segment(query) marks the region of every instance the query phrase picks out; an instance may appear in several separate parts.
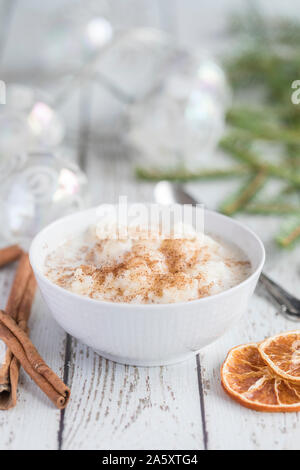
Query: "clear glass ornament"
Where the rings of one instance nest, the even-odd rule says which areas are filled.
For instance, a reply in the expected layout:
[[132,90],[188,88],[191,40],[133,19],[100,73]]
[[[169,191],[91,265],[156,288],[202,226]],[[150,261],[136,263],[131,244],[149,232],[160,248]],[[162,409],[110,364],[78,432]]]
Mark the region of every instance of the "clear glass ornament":
[[135,149],[139,165],[162,168],[182,167],[194,168],[204,161],[214,149],[224,129],[224,114],[230,100],[230,93],[223,70],[213,61],[209,59],[200,59],[188,52],[178,51],[177,57],[170,64],[159,85],[132,106],[130,113],[130,121],[129,140]]
[[39,148],[47,149],[54,148],[60,144],[63,139],[65,132],[65,127],[63,122],[59,115],[49,104],[46,97],[40,92],[32,88],[16,84],[7,86],[6,106],[1,107],[0,114],[0,155],[13,156],[21,152],[35,150]]
[[91,66],[90,70],[91,74],[96,81],[99,76],[99,84],[103,83],[103,79],[112,86],[119,92],[120,96],[131,102],[142,99],[156,88],[167,74],[173,63],[180,59],[181,52],[176,49],[174,43],[166,33],[152,28],[135,28],[118,35],[107,50],[103,52]]
[[85,175],[76,164],[53,153],[40,151],[38,152],[26,153],[13,157],[7,157],[1,161],[0,172],[0,214],[2,235],[11,243],[18,242],[27,249],[33,236],[43,227],[55,219],[86,207],[88,202],[87,179]]
[[114,13],[108,0],[85,0],[85,2],[77,2],[69,9],[63,8],[58,10],[50,22],[47,41],[44,50],[44,56],[45,66],[53,68],[59,71],[75,72],[84,65],[104,48],[108,46],[115,34],[115,22]]

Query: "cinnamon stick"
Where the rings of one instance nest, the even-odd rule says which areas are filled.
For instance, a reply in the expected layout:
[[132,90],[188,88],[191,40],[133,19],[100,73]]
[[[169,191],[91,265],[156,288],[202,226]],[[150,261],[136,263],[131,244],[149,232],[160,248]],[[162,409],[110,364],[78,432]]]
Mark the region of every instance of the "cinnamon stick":
[[12,262],[17,260],[21,256],[23,252],[21,248],[17,245],[13,245],[0,249],[0,267],[2,267]]
[[15,276],[13,283],[5,309],[6,313],[13,317],[15,319],[17,318],[17,314],[30,276],[32,272],[32,269],[29,261],[29,257],[27,253],[23,253],[21,256]]
[[70,395],[70,390],[62,381],[47,365],[41,357],[36,349],[30,340],[28,336],[12,317],[0,310],[0,337],[18,360],[24,369],[28,374],[42,390],[59,409],[63,409],[67,405]]
[[[20,363],[8,348],[6,355],[7,359],[6,361],[8,373],[6,377],[6,386],[4,387],[2,382],[2,393],[0,393],[0,409],[8,409],[14,407],[17,402],[17,389],[19,378]],[[26,332],[28,332],[27,324],[31,311],[31,309],[34,298],[36,287],[36,281],[33,272],[31,272],[28,283],[19,308],[17,318],[17,322],[20,328],[21,328]]]
[[[6,310],[7,314],[18,320],[19,311],[20,309],[20,322],[25,318],[26,323],[29,317],[35,289],[33,287],[35,280],[31,281],[31,286],[26,296],[24,297],[29,281],[30,277],[34,277],[29,261],[28,254],[22,253],[15,276],[6,306]],[[3,351],[2,359],[4,359],[0,365],[0,409],[8,409],[16,405],[17,397],[17,387],[19,375],[19,364],[18,362],[9,349]],[[6,346],[1,342],[0,347]],[[29,300],[29,296],[33,297]],[[25,327],[24,322],[22,327]]]
[[27,333],[27,323],[29,319],[34,298],[37,285],[35,277],[32,270],[21,302],[18,310],[17,317],[17,322],[20,327]]

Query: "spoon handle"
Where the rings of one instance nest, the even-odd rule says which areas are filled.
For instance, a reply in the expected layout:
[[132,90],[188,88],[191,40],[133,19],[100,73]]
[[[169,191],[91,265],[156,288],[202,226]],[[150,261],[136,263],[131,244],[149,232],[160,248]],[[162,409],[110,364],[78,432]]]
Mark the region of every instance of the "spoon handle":
[[266,274],[262,273],[260,277],[259,281],[264,287],[273,300],[279,305],[281,313],[293,317],[293,319],[300,319],[300,303],[298,299],[297,299],[276,283],[267,276]]

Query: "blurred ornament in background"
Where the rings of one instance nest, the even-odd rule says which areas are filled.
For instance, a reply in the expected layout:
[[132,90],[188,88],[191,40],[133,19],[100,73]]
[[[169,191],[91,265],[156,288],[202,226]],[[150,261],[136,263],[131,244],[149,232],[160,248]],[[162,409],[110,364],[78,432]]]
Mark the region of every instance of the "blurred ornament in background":
[[113,30],[112,26],[109,21],[102,17],[94,17],[89,20],[86,26],[86,39],[87,43],[92,47],[90,48],[95,48],[99,49],[108,43],[112,38],[113,34]]
[[26,117],[24,114],[14,110],[5,109],[5,113],[3,110],[0,114],[0,127],[1,131],[0,136],[0,148],[1,160],[3,157],[3,155],[13,155],[19,151],[23,149],[29,149],[31,141],[30,137],[30,133]]
[[130,117],[129,141],[136,150],[136,155],[139,166],[170,169],[179,166],[191,169],[198,166],[206,160],[214,149],[224,129],[224,121],[225,111],[230,102],[230,91],[223,71],[212,59],[200,59],[188,51],[178,50],[176,57],[169,63],[169,67],[158,85],[150,92],[132,106]]
[[129,117],[129,142],[135,149],[140,165],[164,167],[168,168],[180,165],[191,168],[196,166],[213,151],[223,131],[225,110],[229,106],[231,95],[223,70],[211,58],[200,58],[188,50],[178,47],[167,33],[151,28],[135,28],[117,34],[108,48],[91,62],[85,71],[85,78],[97,83],[111,91],[123,101],[130,105],[128,109]]
[[35,89],[23,85],[13,84],[7,86],[7,90],[6,105],[0,108],[0,126],[1,130],[0,137],[0,155],[14,156],[18,153],[40,149],[52,149],[58,146],[62,142],[65,132],[65,127],[63,121],[57,113],[48,103],[47,99],[42,93]]
[[232,94],[224,72],[222,68],[212,59],[206,58],[202,60],[199,60],[199,65],[197,69],[197,79],[203,88],[214,97],[214,99],[219,101],[224,108],[228,108],[231,104],[232,98]]
[[78,210],[85,208],[88,202],[87,177],[76,164],[59,156],[52,152],[38,151],[36,152],[20,154],[14,157],[7,157],[1,161],[3,167],[7,168],[4,176],[0,167],[0,214],[2,225],[1,234],[11,242],[17,242],[27,249],[33,236],[44,226],[58,218]]
[[110,46],[91,66],[91,75],[96,82],[98,77],[101,85],[103,76],[106,83],[109,83],[113,88],[119,92],[119,96],[125,98],[129,103],[141,99],[154,90],[168,73],[169,69],[176,60],[180,57],[180,53],[176,48],[170,36],[162,31],[152,28],[133,28],[117,36]]
[[112,7],[111,2],[89,0],[85,2],[77,1],[72,8],[55,16],[51,30],[56,36],[48,41],[49,47],[45,54],[45,61],[52,64],[58,75],[65,69],[65,76],[71,76],[71,81],[64,91],[69,94],[84,82],[91,81],[111,92],[123,102],[133,106],[129,110],[130,129],[129,134],[129,141],[136,150],[140,165],[166,167],[184,166],[191,168],[196,166],[213,151],[223,131],[225,110],[230,100],[230,93],[223,70],[211,59],[198,57],[189,50],[177,46],[172,37],[162,31],[151,28],[135,28],[127,29],[121,4],[118,9]]
[[[49,59],[58,76],[63,76],[67,79],[68,85],[64,87],[64,99],[82,83],[93,82],[103,87],[126,103],[131,102],[143,96],[153,89],[167,71],[170,63],[177,54],[174,44],[166,33],[152,28],[137,28],[126,30],[120,28],[115,30],[110,25],[103,16],[89,17],[83,25],[77,31],[74,25],[70,26],[68,22],[62,23],[62,29],[75,28],[75,30],[65,34],[69,39],[75,34],[75,40],[70,42],[70,46],[59,44],[59,40],[47,41],[55,47],[56,42],[58,48],[57,52],[53,51],[53,57]],[[88,48],[82,46],[89,44]],[[80,23],[84,22],[82,17]]]
[[62,121],[55,111],[47,104],[41,101],[36,101],[33,105],[27,117],[27,120],[29,128],[33,137],[35,147],[53,148],[60,144],[64,136],[64,126]]
[[48,37],[44,49],[44,56],[45,66],[61,71],[75,72],[80,67],[85,65],[87,61],[91,59],[110,43],[114,36],[115,28],[111,5],[106,0],[99,0],[96,2],[92,0],[85,0],[85,2],[78,1],[73,3],[72,8],[64,8],[57,11],[52,20],[48,33]]

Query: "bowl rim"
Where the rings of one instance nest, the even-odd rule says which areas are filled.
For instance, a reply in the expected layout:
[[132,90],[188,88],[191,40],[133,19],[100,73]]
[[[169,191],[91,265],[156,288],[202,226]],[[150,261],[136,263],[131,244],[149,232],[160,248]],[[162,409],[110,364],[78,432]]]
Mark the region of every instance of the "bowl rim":
[[254,278],[261,272],[265,261],[265,249],[262,241],[254,231],[241,222],[218,212],[204,208],[205,212],[230,221],[235,226],[241,228],[250,234],[257,244],[261,252],[260,261],[256,269],[248,277],[238,284],[230,288],[216,294],[188,301],[168,303],[154,303],[148,304],[136,303],[116,302],[94,299],[68,290],[56,284],[48,279],[37,262],[34,261],[34,254],[35,246],[46,231],[56,225],[61,224],[63,220],[70,219],[79,214],[83,214],[89,211],[92,212],[98,209],[102,204],[62,217],[49,224],[36,234],[31,243],[29,251],[29,257],[32,268],[38,275],[45,284],[49,286],[57,292],[75,299],[79,299],[96,306],[101,305],[124,309],[140,309],[142,308],[149,309],[177,307],[198,303],[202,304],[223,298],[229,296],[240,288],[251,283]]

